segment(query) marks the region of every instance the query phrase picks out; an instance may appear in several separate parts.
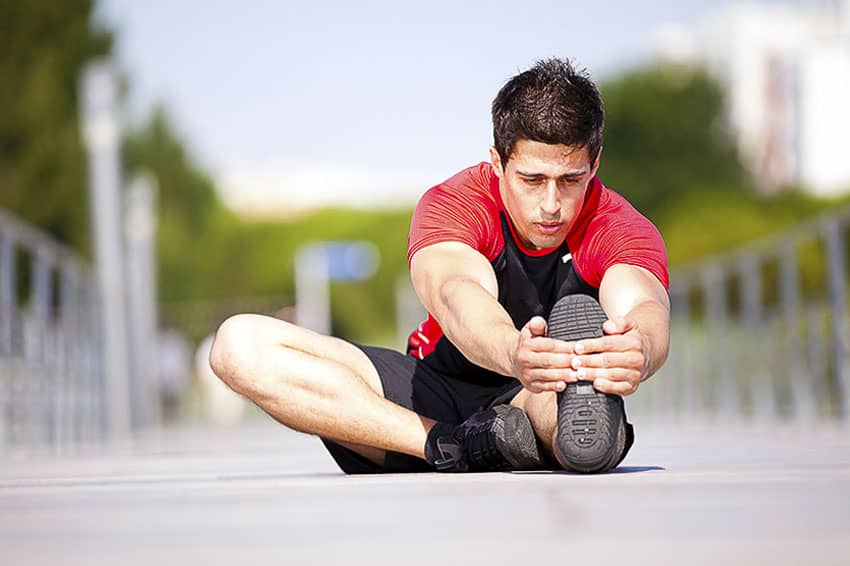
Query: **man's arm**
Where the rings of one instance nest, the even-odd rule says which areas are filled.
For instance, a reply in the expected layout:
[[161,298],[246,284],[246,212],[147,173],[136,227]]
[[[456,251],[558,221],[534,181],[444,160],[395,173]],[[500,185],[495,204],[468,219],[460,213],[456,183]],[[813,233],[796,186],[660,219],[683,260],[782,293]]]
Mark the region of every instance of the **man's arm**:
[[655,373],[666,360],[669,347],[669,299],[665,288],[654,275],[644,268],[618,263],[607,270],[600,285],[600,302],[610,319],[603,325],[606,337],[578,341],[575,345],[576,357],[573,362],[574,373],[570,376],[583,380],[593,381],[596,388],[604,392],[627,395],[635,392],[641,382]]
[[481,254],[467,245],[457,242],[442,242],[420,249],[411,260],[411,275],[414,287],[422,303],[438,322],[447,338],[473,363],[503,375],[515,377],[534,392],[563,390],[573,359],[572,343],[546,338],[546,324],[543,318],[535,317],[520,330],[516,329],[509,315],[498,301],[498,283],[490,262]]

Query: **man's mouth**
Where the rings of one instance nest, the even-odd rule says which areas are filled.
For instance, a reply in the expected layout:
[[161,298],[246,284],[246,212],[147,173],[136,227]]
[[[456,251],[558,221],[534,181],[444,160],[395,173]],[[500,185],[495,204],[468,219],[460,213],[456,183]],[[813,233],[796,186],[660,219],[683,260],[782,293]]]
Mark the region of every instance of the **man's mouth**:
[[560,231],[564,223],[556,222],[554,223],[535,223],[539,231],[545,234],[554,234]]

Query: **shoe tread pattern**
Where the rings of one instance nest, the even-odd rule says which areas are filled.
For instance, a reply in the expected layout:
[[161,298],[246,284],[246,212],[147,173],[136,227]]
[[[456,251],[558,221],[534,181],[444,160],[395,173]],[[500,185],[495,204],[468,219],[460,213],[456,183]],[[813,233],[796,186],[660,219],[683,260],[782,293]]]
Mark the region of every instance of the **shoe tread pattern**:
[[[556,440],[562,454],[572,469],[584,473],[593,473],[603,471],[614,465],[619,454],[612,454],[620,443],[618,437],[623,418],[622,401],[620,397],[599,392],[588,382],[567,383],[566,391],[558,394],[558,424]],[[559,300],[553,308],[548,322],[549,336],[567,341],[603,337],[602,325],[608,317],[596,301],[587,295],[570,295]]]

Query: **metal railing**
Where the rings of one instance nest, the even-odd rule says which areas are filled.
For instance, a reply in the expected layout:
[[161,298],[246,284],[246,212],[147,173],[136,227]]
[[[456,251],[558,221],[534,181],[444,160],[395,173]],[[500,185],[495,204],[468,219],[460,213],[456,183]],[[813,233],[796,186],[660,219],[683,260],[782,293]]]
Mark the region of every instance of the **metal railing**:
[[105,402],[97,311],[97,286],[87,264],[74,253],[39,230],[0,209],[0,452],[16,447],[49,446],[59,448],[99,441],[105,436]]
[[843,208],[742,248],[671,272],[671,352],[667,364],[635,397],[635,403],[642,414],[682,417],[728,416],[770,420],[785,418],[801,419],[840,418],[850,420],[850,367],[848,363],[847,258],[846,232],[850,219],[850,208]]

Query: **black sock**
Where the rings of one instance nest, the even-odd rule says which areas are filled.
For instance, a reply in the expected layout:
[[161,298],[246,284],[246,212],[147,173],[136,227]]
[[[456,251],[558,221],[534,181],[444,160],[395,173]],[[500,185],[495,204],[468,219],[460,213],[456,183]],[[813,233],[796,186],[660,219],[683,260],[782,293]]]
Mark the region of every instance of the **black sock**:
[[439,460],[444,458],[437,446],[437,440],[442,437],[451,437],[453,432],[456,427],[447,423],[437,422],[430,431],[426,440],[424,448],[425,458],[429,464],[434,465]]

